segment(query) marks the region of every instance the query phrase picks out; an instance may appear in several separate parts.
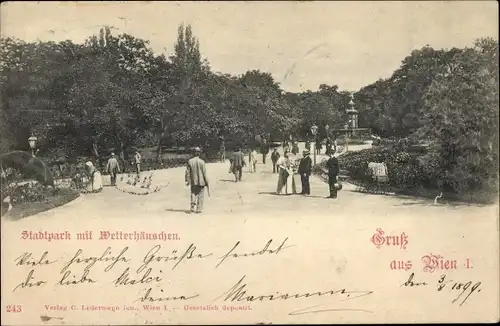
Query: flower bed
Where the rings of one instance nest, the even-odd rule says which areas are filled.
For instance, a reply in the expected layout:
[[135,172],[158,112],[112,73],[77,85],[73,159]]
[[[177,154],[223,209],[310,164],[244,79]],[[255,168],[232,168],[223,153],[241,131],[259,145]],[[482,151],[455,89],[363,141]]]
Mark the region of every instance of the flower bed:
[[33,183],[29,182],[22,185],[14,187],[2,187],[2,204],[5,197],[10,197],[13,208],[7,214],[9,218],[17,219],[29,216],[66,204],[79,197],[80,193],[76,190],[68,188],[60,188],[56,189],[44,187],[38,183]]

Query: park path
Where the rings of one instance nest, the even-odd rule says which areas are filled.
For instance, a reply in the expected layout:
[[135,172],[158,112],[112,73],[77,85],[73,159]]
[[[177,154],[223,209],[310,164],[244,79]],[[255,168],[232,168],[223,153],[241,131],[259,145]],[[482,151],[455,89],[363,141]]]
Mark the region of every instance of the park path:
[[[310,217],[326,215],[341,216],[375,215],[379,217],[408,215],[417,216],[424,220],[430,216],[470,216],[487,214],[493,207],[481,207],[473,205],[434,205],[433,201],[407,197],[365,194],[355,191],[356,186],[346,183],[337,200],[325,199],[328,194],[328,186],[317,176],[311,176],[311,195],[306,197],[298,195],[275,195],[277,179],[277,175],[272,173],[272,165],[268,157],[267,164],[258,163],[256,173],[251,173],[245,168],[242,182],[235,183],[233,175],[229,173],[229,162],[208,164],[207,169],[211,187],[211,196],[205,195],[204,215],[229,215],[239,218],[247,215],[272,216],[306,216]],[[161,191],[141,196],[124,192],[112,187],[105,187],[101,193],[83,195],[72,203],[20,220],[49,219],[53,221],[60,219],[66,221],[71,216],[79,216],[83,218],[106,215],[119,216],[122,220],[138,218],[142,219],[180,216],[187,217],[186,211],[189,207],[189,188],[184,185],[184,168],[174,168],[162,170],[141,172],[142,177],[152,175],[152,186],[164,186]],[[360,150],[371,145],[350,146],[350,150]],[[300,178],[297,174],[296,179],[297,189],[300,193]],[[326,159],[326,155],[319,155],[317,159],[318,163]],[[127,186],[123,181],[118,186]]]

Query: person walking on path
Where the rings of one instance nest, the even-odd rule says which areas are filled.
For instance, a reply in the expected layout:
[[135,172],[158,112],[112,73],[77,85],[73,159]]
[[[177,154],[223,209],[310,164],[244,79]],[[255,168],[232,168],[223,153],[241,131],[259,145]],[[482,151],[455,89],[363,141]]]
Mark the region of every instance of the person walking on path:
[[190,212],[201,213],[203,209],[204,199],[204,191],[205,187],[209,187],[209,184],[206,171],[206,165],[204,161],[200,158],[201,150],[198,146],[194,150],[194,157],[190,159],[187,164],[185,175],[185,181],[187,186],[190,186],[191,197],[190,206]]
[[329,151],[329,157],[330,157],[327,162],[326,165],[328,169],[328,180],[330,195],[326,198],[331,198],[336,199],[337,197],[337,190],[335,186],[339,172],[339,165],[338,160],[334,155],[334,150]]
[[271,159],[273,164],[273,173],[276,173],[277,171],[277,162],[280,157],[280,154],[278,153],[276,148],[275,147],[271,155]]
[[266,156],[268,155],[269,151],[269,146],[266,140],[265,138],[261,146],[261,150],[260,151],[262,155],[262,163],[265,164],[266,164]]
[[331,151],[333,149],[331,148],[332,146],[332,142],[330,138],[331,137],[326,137],[326,142],[325,140],[326,146],[325,145],[326,149],[326,153],[328,156]]
[[321,141],[319,138],[320,137],[317,137],[315,145],[315,150],[317,155],[321,154],[321,150],[322,146]]
[[225,139],[223,138],[221,138],[220,153],[220,160],[223,164],[225,162],[226,158]]
[[140,155],[139,151],[136,151],[135,153],[134,160],[134,164],[136,169],[136,173],[139,174],[140,174],[141,155]]
[[108,160],[106,167],[106,171],[110,174],[111,184],[112,186],[116,186],[116,177],[119,172],[120,174],[120,167],[117,159],[114,153],[111,153],[111,157]]
[[256,150],[254,149],[253,149],[250,154],[250,166],[251,172],[256,172],[256,166],[258,158],[257,157],[258,155]]
[[298,144],[297,142],[293,142],[292,145],[292,149],[291,151],[293,155],[297,155],[299,153],[299,149]]
[[298,171],[299,175],[300,173],[302,187],[301,189],[301,193],[299,194],[306,195],[310,195],[310,185],[309,178],[311,174],[312,170],[312,161],[310,157],[310,153],[307,149],[303,151],[303,157],[300,161]]
[[241,181],[242,179],[242,175],[243,167],[247,165],[245,161],[243,152],[242,152],[240,147],[238,147],[236,152],[234,154],[233,161],[232,166],[233,164],[233,172],[235,176],[235,182]]

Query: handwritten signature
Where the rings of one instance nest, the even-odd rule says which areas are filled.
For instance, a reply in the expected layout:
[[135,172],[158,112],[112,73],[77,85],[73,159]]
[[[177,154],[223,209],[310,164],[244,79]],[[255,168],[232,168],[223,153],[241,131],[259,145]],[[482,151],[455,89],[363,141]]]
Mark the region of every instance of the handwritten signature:
[[316,305],[296,310],[289,313],[289,315],[298,315],[310,313],[342,311],[351,311],[372,313],[372,311],[361,309],[342,308],[316,309],[316,308],[331,304],[360,298],[366,296],[371,295],[374,291],[362,291],[342,289],[300,293],[285,293],[275,292],[272,294],[256,295],[247,293],[248,289],[248,285],[244,283],[246,276],[243,276],[240,280],[227,291],[212,301],[215,301],[224,297],[223,301],[238,302],[244,301],[251,302],[258,301],[262,302],[269,301],[283,300],[306,299],[326,296],[331,297],[336,297],[339,299],[324,304]]

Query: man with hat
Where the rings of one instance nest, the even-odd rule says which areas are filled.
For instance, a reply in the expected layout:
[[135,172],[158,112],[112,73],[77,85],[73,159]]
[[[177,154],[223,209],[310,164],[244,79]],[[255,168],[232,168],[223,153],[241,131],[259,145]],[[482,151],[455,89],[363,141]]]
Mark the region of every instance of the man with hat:
[[241,181],[242,179],[242,171],[246,164],[243,153],[240,146],[238,146],[237,151],[234,153],[233,158],[232,166],[233,168],[233,172],[235,176],[235,182]]
[[116,179],[117,173],[120,173],[120,167],[117,159],[114,153],[111,153],[111,156],[108,160],[106,167],[106,171],[110,174],[111,183],[112,187],[116,185]]
[[136,173],[139,174],[140,174],[141,155],[140,154],[138,150],[135,151],[134,160],[134,164],[136,169]]
[[300,173],[301,179],[302,189],[300,194],[305,195],[310,195],[310,187],[309,178],[311,174],[312,170],[312,161],[310,157],[310,151],[307,149],[303,151],[303,157],[300,161],[298,171],[299,175]]
[[326,166],[328,169],[328,181],[330,194],[327,198],[337,199],[337,189],[335,185],[337,183],[337,179],[339,172],[339,164],[338,159],[334,156],[335,150],[333,149],[328,152],[329,157],[328,162],[327,160]]
[[198,146],[194,150],[194,157],[190,159],[187,164],[185,175],[185,181],[187,186],[190,186],[191,193],[191,197],[190,212],[201,213],[203,208],[204,196],[204,188],[209,186],[208,179],[206,173],[206,166],[204,160],[200,158],[201,150]]

